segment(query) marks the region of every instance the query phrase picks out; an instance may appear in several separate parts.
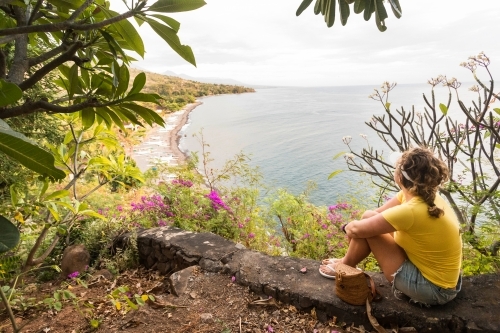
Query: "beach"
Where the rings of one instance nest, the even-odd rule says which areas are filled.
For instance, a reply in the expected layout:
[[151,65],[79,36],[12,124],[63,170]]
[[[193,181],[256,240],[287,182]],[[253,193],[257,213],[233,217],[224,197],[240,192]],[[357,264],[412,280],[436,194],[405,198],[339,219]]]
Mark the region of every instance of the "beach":
[[189,117],[189,113],[198,106],[202,102],[195,102],[185,106],[182,110],[166,115],[164,119],[166,123],[164,127],[157,125],[148,128],[143,140],[132,148],[131,153],[132,157],[136,162],[138,168],[143,172],[154,166],[156,164],[161,163],[171,165],[176,165],[181,164],[185,161],[187,157],[179,148],[179,144],[181,137],[180,131],[187,122]]

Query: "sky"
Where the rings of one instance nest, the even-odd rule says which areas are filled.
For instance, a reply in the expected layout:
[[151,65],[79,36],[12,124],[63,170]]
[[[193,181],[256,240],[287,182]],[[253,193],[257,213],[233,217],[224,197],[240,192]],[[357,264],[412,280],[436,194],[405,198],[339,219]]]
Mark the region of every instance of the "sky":
[[[283,86],[325,86],[378,85],[385,81],[395,82],[399,84],[426,83],[428,79],[442,75],[456,77],[459,81],[470,82],[472,78],[469,71],[458,65],[483,50],[492,62],[490,69],[494,74],[500,71],[500,43],[497,38],[500,27],[500,0],[467,1],[463,0],[400,0],[403,13],[401,19],[396,19],[386,3],[389,17],[386,21],[387,30],[379,33],[373,17],[368,22],[352,11],[346,26],[341,26],[338,16],[333,27],[327,28],[322,15],[314,16],[313,9],[315,1],[298,18],[295,13],[302,0],[205,0],[208,4],[194,11],[166,14],[182,23],[178,35],[182,43],[191,47],[196,59],[197,67],[186,62],[146,25],[138,29],[145,43],[146,55],[132,66],[156,73],[173,72],[199,78],[213,77],[236,80],[245,84]],[[124,8],[120,0],[111,0],[111,8],[120,11]]]

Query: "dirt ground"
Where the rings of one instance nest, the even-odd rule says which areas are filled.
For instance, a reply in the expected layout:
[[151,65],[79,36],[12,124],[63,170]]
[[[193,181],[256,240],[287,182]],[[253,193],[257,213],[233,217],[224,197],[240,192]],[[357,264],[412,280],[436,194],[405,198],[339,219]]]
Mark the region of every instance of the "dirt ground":
[[[25,298],[35,297],[40,303],[22,313],[15,313],[19,326],[23,326],[22,332],[51,333],[112,332],[148,333],[165,332],[212,332],[217,333],[256,332],[312,332],[316,333],[349,332],[365,332],[362,327],[348,327],[343,323],[337,323],[334,317],[329,323],[320,323],[315,317],[314,309],[311,313],[300,312],[292,306],[278,302],[273,299],[259,297],[244,287],[233,282],[229,276],[195,270],[194,274],[190,279],[186,292],[178,297],[170,293],[165,278],[154,272],[141,269],[126,272],[116,278],[109,276],[107,280],[103,275],[95,274],[87,280],[88,289],[73,282],[69,285],[52,283],[40,285],[29,284],[24,287],[23,294]],[[52,296],[55,290],[70,290],[77,298],[62,301],[62,310],[57,311],[40,302]],[[11,333],[12,329],[6,312],[2,310],[0,317],[0,332]],[[137,306],[134,298],[134,294],[150,296],[143,305]],[[128,303],[124,296],[128,296],[132,303]],[[130,290],[119,289],[125,286]],[[92,329],[91,323],[98,327]]]

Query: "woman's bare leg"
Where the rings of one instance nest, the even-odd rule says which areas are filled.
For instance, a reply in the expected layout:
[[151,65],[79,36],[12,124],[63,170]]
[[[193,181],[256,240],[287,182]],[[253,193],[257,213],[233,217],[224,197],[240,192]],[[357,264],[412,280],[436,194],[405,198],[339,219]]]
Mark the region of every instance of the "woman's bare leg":
[[[365,238],[356,238],[350,239],[348,251],[341,262],[352,267],[356,267],[357,264],[364,259],[371,253],[373,253],[386,278],[391,283],[393,279],[393,275],[402,264],[406,258],[406,255],[403,249],[396,244],[391,234],[385,234],[363,239]],[[320,268],[325,274],[331,274],[331,270],[323,264]]]

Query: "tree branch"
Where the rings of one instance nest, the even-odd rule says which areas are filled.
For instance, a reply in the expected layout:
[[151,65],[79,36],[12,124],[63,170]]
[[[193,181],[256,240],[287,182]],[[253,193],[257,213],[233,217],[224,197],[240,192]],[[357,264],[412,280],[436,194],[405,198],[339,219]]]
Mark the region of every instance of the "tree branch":
[[5,44],[12,41],[21,36],[23,35],[21,34],[17,34],[9,36],[8,36],[1,38],[0,39],[0,44]]
[[[15,45],[14,58],[9,73],[9,80],[14,83],[18,84],[23,81],[26,72],[28,68],[27,65],[27,58],[28,38],[27,34],[18,36],[15,40]],[[19,27],[21,28],[25,27],[26,23],[26,19],[23,10],[19,7],[15,6],[13,9],[16,16],[16,20]],[[0,33],[2,31],[0,28]]]
[[0,79],[4,79],[6,78],[7,70],[7,64],[5,54],[3,50],[1,48],[0,51]]
[[67,50],[67,45],[63,44],[61,44],[55,48],[45,53],[33,58],[28,59],[28,66],[31,67],[41,63],[59,54],[65,50],[66,48]]
[[3,29],[0,30],[0,36],[9,36],[15,34],[23,34],[43,32],[53,32],[65,30],[70,29],[77,31],[86,31],[98,29],[105,27],[109,25],[123,20],[133,16],[137,13],[134,10],[129,11],[106,20],[92,24],[85,24],[75,23],[68,20],[63,22],[47,24],[26,26],[21,26],[13,28]]
[[74,11],[68,20],[68,21],[73,22],[79,17],[78,16],[94,1],[90,0],[86,0],[79,8]]
[[34,85],[49,73],[65,62],[71,60],[74,55],[79,49],[83,47],[83,43],[81,41],[77,41],[68,48],[66,52],[62,54],[57,58],[53,60],[41,68],[37,71],[31,76],[23,82],[19,84],[20,90],[24,91],[30,88]]
[[88,107],[100,107],[112,105],[116,103],[117,101],[110,102],[101,104],[96,98],[91,98],[86,101],[81,103],[68,106],[62,106],[53,104],[49,102],[42,100],[34,101],[28,101],[22,105],[18,106],[8,109],[0,110],[0,119],[4,119],[8,118],[22,115],[29,114],[41,111],[49,111],[55,113],[71,113],[75,112],[80,111]]
[[41,6],[43,2],[43,0],[38,0],[34,7],[30,17],[27,24],[31,26],[35,19],[38,15],[37,15]]

